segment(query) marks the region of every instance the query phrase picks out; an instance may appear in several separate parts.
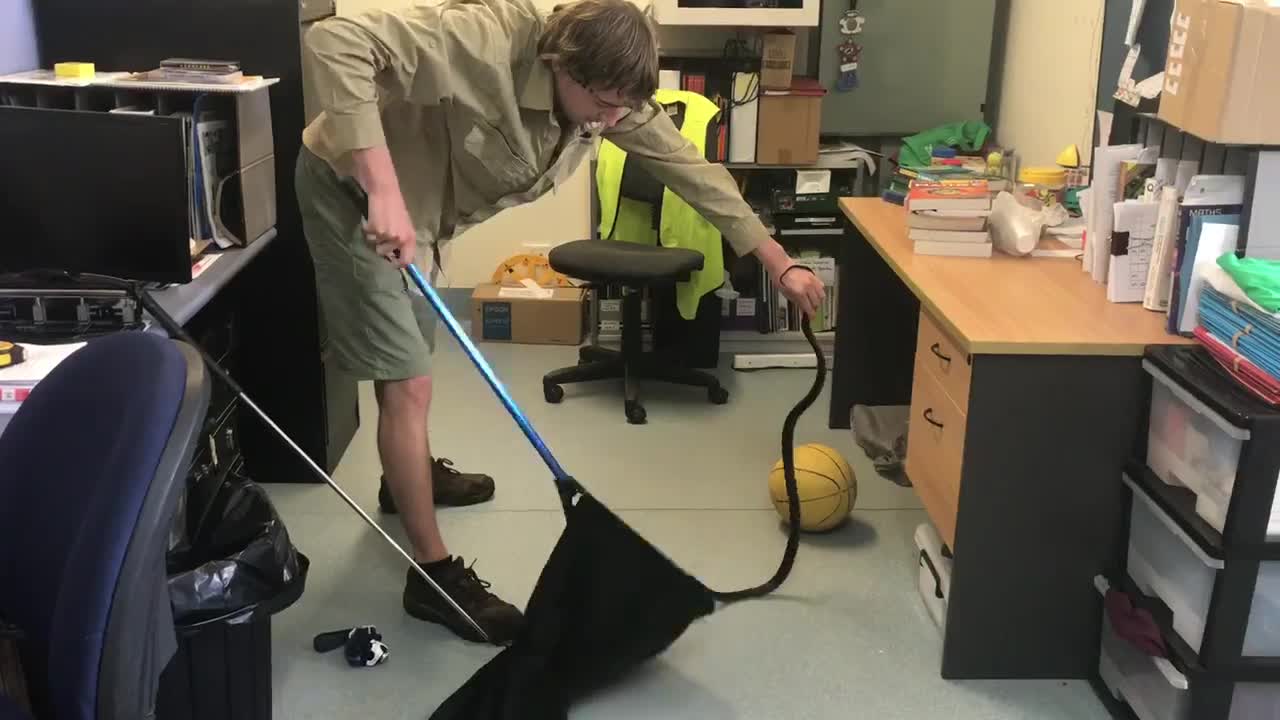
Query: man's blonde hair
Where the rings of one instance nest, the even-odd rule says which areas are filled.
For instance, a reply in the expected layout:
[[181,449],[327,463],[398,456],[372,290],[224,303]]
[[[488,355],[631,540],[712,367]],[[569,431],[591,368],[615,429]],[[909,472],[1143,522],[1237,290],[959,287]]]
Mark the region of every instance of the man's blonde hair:
[[557,7],[550,16],[538,46],[538,52],[544,58],[556,61],[575,81],[591,89],[616,91],[629,101],[637,103],[650,99],[657,90],[659,61],[656,31],[646,11],[628,0],[577,0]]

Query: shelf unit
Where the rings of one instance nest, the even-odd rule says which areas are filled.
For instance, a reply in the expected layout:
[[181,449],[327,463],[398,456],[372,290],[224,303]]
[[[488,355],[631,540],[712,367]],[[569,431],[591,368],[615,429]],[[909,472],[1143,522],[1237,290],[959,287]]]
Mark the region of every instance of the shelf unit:
[[1280,259],[1280,203],[1275,201],[1280,198],[1280,146],[1225,144],[1211,138],[1202,138],[1160,119],[1157,113],[1133,112],[1122,123],[1118,117],[1109,139],[1112,144],[1139,142],[1158,133],[1161,138],[1161,157],[1198,163],[1197,174],[1224,174],[1245,176],[1245,196],[1240,218],[1239,248],[1245,255],[1270,259]]
[[[323,331],[310,258],[295,197],[294,162],[300,149],[305,117],[302,53],[303,9],[298,2],[263,2],[259,0],[223,0],[217,3],[140,3],[129,0],[103,0],[87,4],[79,0],[42,0],[32,6],[42,68],[70,58],[110,70],[142,70],[158,67],[163,59],[176,56],[234,59],[250,73],[280,80],[268,89],[271,101],[271,139],[276,157],[271,188],[277,200],[276,237],[237,279],[239,300],[232,309],[240,325],[240,346],[253,360],[243,364],[238,382],[316,464],[331,471],[341,459],[359,424],[357,383],[334,367]],[[313,473],[272,431],[252,417],[240,425],[248,472],[259,482],[316,482]],[[307,0],[307,19],[314,17]]]
[[[113,72],[88,82],[59,82],[20,75],[0,77],[0,128],[16,145],[3,147],[10,167],[0,183],[10,201],[0,201],[12,228],[55,240],[99,235],[106,227],[117,236],[118,259],[65,257],[66,269],[79,269],[78,262],[118,265],[119,274],[138,279],[189,284],[192,260],[218,239],[228,246],[246,246],[276,227],[277,206],[270,87],[279,81],[267,78],[236,85],[186,85],[128,80]],[[80,212],[58,214],[55,208],[71,198]]]

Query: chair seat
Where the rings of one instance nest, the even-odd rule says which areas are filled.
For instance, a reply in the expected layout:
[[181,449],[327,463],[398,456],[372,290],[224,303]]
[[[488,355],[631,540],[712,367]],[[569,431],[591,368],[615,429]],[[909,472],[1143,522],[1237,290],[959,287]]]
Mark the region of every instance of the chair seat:
[[702,253],[682,248],[671,248],[610,240],[580,240],[566,243],[551,250],[548,259],[553,269],[572,277],[590,282],[648,286],[664,282],[687,281],[693,271],[702,269],[704,261]]

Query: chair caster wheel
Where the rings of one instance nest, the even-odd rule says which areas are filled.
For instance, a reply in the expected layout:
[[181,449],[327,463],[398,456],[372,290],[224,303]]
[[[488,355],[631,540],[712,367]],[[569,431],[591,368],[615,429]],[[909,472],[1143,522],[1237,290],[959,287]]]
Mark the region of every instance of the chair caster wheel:
[[644,408],[637,402],[627,402],[625,410],[628,423],[633,424],[645,424],[647,421],[647,414]]
[[553,384],[546,384],[544,387],[544,395],[546,402],[553,404],[558,404],[563,400],[564,392],[562,386]]
[[710,402],[714,404],[720,405],[727,404],[729,397],[729,392],[721,386],[715,386],[708,389],[708,397]]

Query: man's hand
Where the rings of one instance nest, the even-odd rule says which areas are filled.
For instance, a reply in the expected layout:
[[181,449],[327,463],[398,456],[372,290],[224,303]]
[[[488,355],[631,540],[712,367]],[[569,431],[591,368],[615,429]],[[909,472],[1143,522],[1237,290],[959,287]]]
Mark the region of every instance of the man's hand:
[[806,267],[798,265],[774,239],[767,238],[760,243],[754,252],[774,283],[787,299],[798,307],[807,317],[812,318],[825,298],[825,288],[820,278]]
[[369,193],[369,215],[364,224],[365,237],[378,254],[392,261],[399,267],[405,267],[414,261],[416,246],[416,233],[402,196],[398,189]]
[[365,238],[374,248],[377,253],[393,262],[399,267],[404,267],[413,262],[416,249],[416,233],[400,189],[388,148],[384,146],[358,150],[352,153],[355,177],[368,196],[368,214],[363,227]]
[[814,317],[825,298],[825,288],[820,278],[806,267],[792,264],[790,268],[784,272],[779,282],[780,289],[790,302],[798,306],[805,315],[810,318]]

